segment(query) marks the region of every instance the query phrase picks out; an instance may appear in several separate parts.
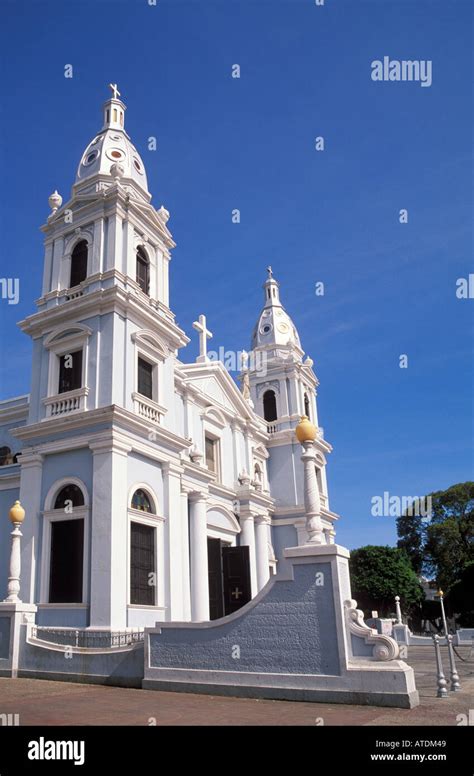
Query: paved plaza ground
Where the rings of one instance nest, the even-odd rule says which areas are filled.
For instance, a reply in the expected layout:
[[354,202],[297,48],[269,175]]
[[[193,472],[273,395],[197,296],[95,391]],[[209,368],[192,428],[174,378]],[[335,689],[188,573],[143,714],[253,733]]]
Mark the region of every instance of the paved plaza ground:
[[[411,710],[336,704],[258,700],[121,688],[30,679],[0,679],[0,714],[19,714],[19,725],[175,725],[355,725],[362,726],[381,725],[385,726],[412,725],[457,726],[461,713],[469,717],[469,709],[474,709],[474,654],[469,647],[457,648],[465,662],[456,657],[462,689],[456,693],[450,692],[447,699],[436,698],[436,675],[434,649],[430,647],[410,647],[407,661],[415,670],[417,687],[420,695],[420,706]],[[449,665],[447,647],[442,647],[443,663],[449,688]]]

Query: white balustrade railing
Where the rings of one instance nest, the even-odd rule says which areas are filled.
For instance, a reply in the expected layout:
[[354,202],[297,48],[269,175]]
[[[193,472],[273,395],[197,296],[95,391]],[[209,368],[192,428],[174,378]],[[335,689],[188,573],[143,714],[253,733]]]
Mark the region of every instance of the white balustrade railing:
[[43,401],[46,407],[46,418],[55,417],[64,415],[84,410],[86,397],[88,392],[88,388],[81,388],[73,391],[69,391],[55,396],[46,397]]
[[65,296],[66,301],[72,300],[77,298],[83,296],[84,292],[82,289],[78,289],[80,290],[72,290],[68,292]]
[[138,393],[134,393],[133,396],[135,413],[149,422],[160,425],[162,416],[164,413],[164,409],[154,401]]

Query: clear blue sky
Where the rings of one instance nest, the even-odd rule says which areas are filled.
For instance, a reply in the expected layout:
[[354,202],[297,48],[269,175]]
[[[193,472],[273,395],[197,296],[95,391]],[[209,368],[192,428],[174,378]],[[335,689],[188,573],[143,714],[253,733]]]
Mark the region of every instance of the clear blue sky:
[[[320,422],[334,448],[328,467],[331,506],[342,515],[336,540],[350,547],[396,541],[395,519],[370,515],[371,498],[387,491],[392,495],[418,495],[472,478],[472,315],[474,301],[455,298],[455,280],[472,272],[472,2],[468,0],[327,0],[322,8],[310,0],[221,0],[159,0],[151,7],[146,0],[42,2],[2,1],[1,181],[2,276],[20,277],[21,299],[17,307],[0,301],[2,336],[1,397],[29,391],[30,343],[14,323],[35,310],[33,302],[40,294],[43,257],[41,227],[49,211],[47,199],[55,187],[67,198],[84,148],[101,126],[101,107],[110,81],[117,81],[127,106],[126,127],[144,159],[155,206],[165,205],[172,215],[169,224],[177,243],[171,266],[171,306],[193,342],[181,357],[194,360],[198,343],[191,321],[204,312],[214,334],[213,345],[234,349],[248,348],[250,335],[261,306],[266,264],[272,263],[286,307],[298,327],[303,346],[313,359],[318,377]],[[417,83],[373,83],[370,63],[387,55],[394,59],[433,60],[433,84],[428,89]],[[314,151],[314,137],[325,136],[325,152]],[[147,137],[158,138],[158,151],[147,152]],[[314,296],[315,282],[325,282],[325,297]],[[408,208],[408,225],[398,223],[399,209]],[[64,64],[74,65],[74,79],[64,79]],[[231,223],[232,208],[241,209],[241,224]],[[231,79],[231,66],[241,65],[241,79]],[[399,354],[408,354],[408,369],[399,369]]]

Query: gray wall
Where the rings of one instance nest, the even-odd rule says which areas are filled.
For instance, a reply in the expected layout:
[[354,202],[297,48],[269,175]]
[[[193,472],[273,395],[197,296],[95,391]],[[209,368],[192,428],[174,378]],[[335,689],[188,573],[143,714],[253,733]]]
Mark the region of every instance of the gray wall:
[[[295,581],[277,581],[262,599],[250,603],[237,614],[220,621],[218,625],[199,627],[164,627],[160,633],[150,633],[150,667],[185,668],[273,673],[340,674],[330,563],[308,563],[294,566]],[[316,574],[323,571],[325,576],[325,585],[316,585]],[[233,657],[236,645],[240,650],[240,658]]]

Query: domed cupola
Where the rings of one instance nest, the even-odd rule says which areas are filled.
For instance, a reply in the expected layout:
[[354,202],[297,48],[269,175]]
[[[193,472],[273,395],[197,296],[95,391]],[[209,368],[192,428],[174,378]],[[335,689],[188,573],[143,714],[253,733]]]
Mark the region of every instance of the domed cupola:
[[[98,176],[100,183],[98,188],[105,188],[119,178],[122,186],[131,193],[141,194],[149,202],[150,196],[147,186],[147,179],[144,165],[140,156],[124,128],[125,104],[118,98],[120,94],[116,85],[110,84],[114,96],[104,103],[104,123],[102,129],[86,148],[78,167],[76,178],[76,187],[83,182],[90,182],[91,177]],[[139,192],[135,191],[138,186]]]
[[265,304],[252,335],[251,349],[261,348],[270,350],[276,347],[287,349],[295,349],[302,355],[301,345],[298,333],[294,324],[282,305],[279,296],[279,284],[273,276],[272,267],[267,267],[268,277],[263,286],[265,294]]

